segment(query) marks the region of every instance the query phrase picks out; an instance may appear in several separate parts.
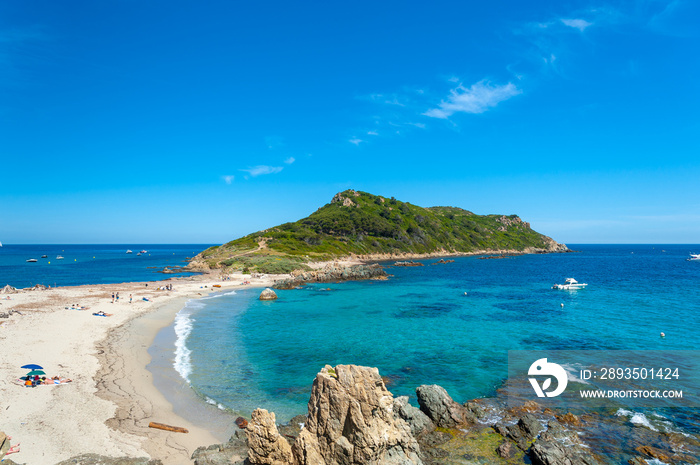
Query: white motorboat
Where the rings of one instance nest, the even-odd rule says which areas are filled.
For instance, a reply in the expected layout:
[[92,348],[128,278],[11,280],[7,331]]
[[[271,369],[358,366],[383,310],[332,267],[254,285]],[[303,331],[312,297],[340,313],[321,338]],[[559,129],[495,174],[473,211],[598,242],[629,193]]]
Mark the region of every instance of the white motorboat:
[[142,250],[138,253],[143,254],[149,253],[146,251],[148,250]]
[[27,259],[26,262],[36,262],[39,260],[35,259],[31,258],[33,259]]
[[580,283],[573,278],[568,278],[565,280],[565,284],[554,284],[552,289],[569,290],[584,289],[587,285],[587,283]]
[[60,255],[59,255],[55,258],[58,260],[64,259],[64,257]]
[[690,261],[700,261],[700,254],[692,254],[691,252],[690,256],[691,257],[686,260]]
[[134,253],[132,251],[132,250],[129,249],[125,252],[128,254]]

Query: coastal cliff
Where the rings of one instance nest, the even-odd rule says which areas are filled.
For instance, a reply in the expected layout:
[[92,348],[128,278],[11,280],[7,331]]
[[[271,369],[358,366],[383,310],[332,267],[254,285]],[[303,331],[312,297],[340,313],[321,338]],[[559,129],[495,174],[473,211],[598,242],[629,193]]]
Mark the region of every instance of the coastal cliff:
[[346,190],[335,195],[330,202],[307,217],[292,223],[287,223],[254,233],[222,245],[209,248],[192,259],[188,267],[190,271],[204,271],[227,268],[259,273],[288,273],[294,270],[308,270],[308,263],[348,257],[363,260],[375,260],[489,253],[545,253],[570,251],[565,245],[533,230],[529,224],[516,215],[478,215],[464,209],[453,207],[421,207],[397,200],[352,190]]

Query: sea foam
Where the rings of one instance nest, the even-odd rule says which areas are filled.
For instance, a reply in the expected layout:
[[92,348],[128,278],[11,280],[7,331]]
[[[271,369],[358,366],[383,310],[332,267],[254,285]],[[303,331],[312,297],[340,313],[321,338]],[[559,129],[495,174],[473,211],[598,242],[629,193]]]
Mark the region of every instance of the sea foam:
[[616,413],[617,416],[626,416],[630,417],[629,422],[637,426],[642,426],[654,431],[658,431],[651,423],[647,417],[642,413],[634,412],[624,409],[620,408]]
[[224,292],[200,298],[196,300],[190,300],[186,303],[184,308],[176,315],[174,322],[174,330],[176,335],[175,346],[175,356],[173,364],[174,368],[189,385],[190,381],[189,377],[192,372],[191,351],[187,346],[187,340],[191,333],[193,328],[194,319],[192,317],[192,312],[203,308],[206,306],[200,301],[213,299],[225,296],[236,295],[235,291]]
[[198,308],[202,308],[204,304],[200,304],[195,301],[188,301],[184,308],[175,316],[174,329],[176,335],[175,346],[175,356],[173,364],[174,368],[183,379],[189,384],[190,382],[189,376],[192,372],[191,351],[186,345],[187,339],[192,331],[193,325],[192,310]]

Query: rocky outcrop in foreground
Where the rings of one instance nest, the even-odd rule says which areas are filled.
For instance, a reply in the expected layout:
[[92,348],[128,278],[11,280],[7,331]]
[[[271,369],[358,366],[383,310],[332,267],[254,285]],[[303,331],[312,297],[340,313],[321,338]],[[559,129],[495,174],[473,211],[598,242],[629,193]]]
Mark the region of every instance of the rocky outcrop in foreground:
[[334,368],[327,365],[317,375],[313,384],[305,427],[292,446],[296,465],[342,465],[379,463],[389,465],[422,464],[419,455],[419,446],[406,421],[395,414],[393,395],[386,388],[377,369],[350,365],[339,365]]
[[290,278],[276,282],[274,287],[277,289],[292,289],[306,283],[319,282],[332,282],[352,280],[381,279],[386,279],[386,273],[383,268],[379,264],[365,265],[344,266],[336,263],[332,263],[326,265],[323,269],[310,271],[296,270],[292,272]]
[[580,420],[572,415],[561,417],[568,422],[566,429],[551,413],[546,414],[535,403],[517,412],[502,412],[494,416],[494,406],[479,402],[457,403],[438,385],[426,385],[416,388],[420,408],[410,405],[407,397],[395,398],[386,388],[376,368],[347,365],[333,367],[326,366],[317,375],[313,385],[306,418],[297,416],[289,425],[276,426],[274,414],[261,409],[255,410],[245,430],[248,447],[246,461],[242,456],[247,444],[239,432],[226,444],[199,449],[193,456],[195,465],[215,465],[227,463],[258,465],[443,465],[482,463],[519,464],[530,462],[536,465],[592,465],[602,463],[579,438],[577,432],[570,425]]

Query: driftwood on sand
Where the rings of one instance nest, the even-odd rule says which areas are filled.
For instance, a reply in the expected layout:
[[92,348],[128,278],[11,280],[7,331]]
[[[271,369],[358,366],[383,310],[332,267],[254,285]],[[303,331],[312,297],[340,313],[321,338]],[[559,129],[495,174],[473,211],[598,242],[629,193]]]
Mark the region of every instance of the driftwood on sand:
[[174,426],[172,426],[160,423],[154,422],[150,422],[148,427],[169,431],[183,433],[187,433],[189,432],[186,428]]

